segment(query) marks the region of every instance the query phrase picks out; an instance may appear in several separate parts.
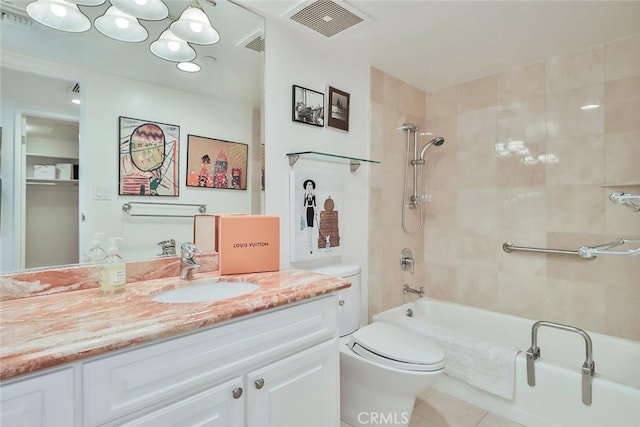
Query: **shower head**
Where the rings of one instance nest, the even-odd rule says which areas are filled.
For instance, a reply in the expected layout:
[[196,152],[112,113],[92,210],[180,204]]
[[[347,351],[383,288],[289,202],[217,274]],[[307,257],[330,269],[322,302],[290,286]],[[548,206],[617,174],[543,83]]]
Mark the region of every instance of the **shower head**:
[[425,144],[422,149],[419,156],[421,160],[424,160],[424,156],[428,148],[432,146],[433,145],[438,146],[443,145],[445,141],[443,137],[438,136],[434,138]]

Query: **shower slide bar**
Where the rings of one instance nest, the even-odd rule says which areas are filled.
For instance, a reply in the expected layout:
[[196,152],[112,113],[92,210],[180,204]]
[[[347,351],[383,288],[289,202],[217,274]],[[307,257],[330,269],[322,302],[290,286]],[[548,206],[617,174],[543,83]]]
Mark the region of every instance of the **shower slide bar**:
[[612,192],[609,197],[610,201],[616,204],[620,204],[628,206],[632,211],[636,212],[640,212],[640,194],[634,194],[618,192]]
[[510,253],[515,251],[532,252],[552,254],[577,255],[584,259],[591,260],[595,259],[599,255],[620,255],[624,256],[635,255],[640,255],[640,245],[638,248],[625,250],[613,250],[612,248],[629,243],[640,243],[640,239],[624,239],[620,238],[612,242],[596,246],[581,246],[576,250],[553,249],[517,246],[510,242],[505,242],[502,246],[504,252]]
[[194,214],[168,214],[142,213],[138,213],[132,212],[133,205],[151,205],[169,207],[198,207],[198,212],[203,215],[206,211],[206,204],[196,204],[174,203],[150,202],[135,202],[127,202],[122,205],[122,209],[128,216],[135,217],[186,217],[193,218]]
[[591,338],[585,331],[579,328],[568,325],[547,321],[538,321],[533,324],[531,332],[531,347],[526,351],[527,369],[527,381],[529,386],[535,387],[535,362],[541,355],[540,349],[537,344],[537,332],[540,327],[544,326],[570,332],[575,333],[583,337],[585,341],[586,353],[586,359],[581,369],[582,375],[582,402],[586,405],[591,405],[592,401],[592,380],[595,373],[595,363],[593,359],[593,347]]

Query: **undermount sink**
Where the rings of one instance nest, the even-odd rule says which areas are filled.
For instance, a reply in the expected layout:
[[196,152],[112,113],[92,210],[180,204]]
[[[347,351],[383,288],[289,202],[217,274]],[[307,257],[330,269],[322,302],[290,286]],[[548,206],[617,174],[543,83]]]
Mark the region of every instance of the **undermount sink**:
[[212,302],[219,301],[238,296],[244,295],[259,289],[259,286],[253,283],[241,281],[232,282],[228,281],[217,281],[213,282],[208,282],[181,287],[159,293],[151,298],[154,302],[173,303],[183,303]]

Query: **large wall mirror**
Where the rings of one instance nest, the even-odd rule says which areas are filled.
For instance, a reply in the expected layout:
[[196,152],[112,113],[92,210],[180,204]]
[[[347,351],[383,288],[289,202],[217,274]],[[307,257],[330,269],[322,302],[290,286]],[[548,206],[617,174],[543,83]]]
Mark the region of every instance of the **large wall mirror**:
[[[192,214],[200,212],[193,205],[206,205],[206,213],[260,213],[262,204],[261,131],[264,55],[264,19],[228,0],[202,0],[198,3],[220,35],[220,41],[211,45],[191,44],[197,55],[193,62],[200,66],[200,72],[191,73],[178,70],[177,63],[157,58],[149,47],[192,2],[188,0],[165,0],[170,16],[159,21],[139,20],[149,33],[147,40],[134,43],[118,41],[101,34],[95,27],[95,20],[104,14],[110,5],[109,1],[99,6],[79,6],[80,11],[89,18],[92,27],[86,32],[73,33],[56,30],[33,21],[24,10],[30,1],[0,0],[2,13],[0,64],[2,92],[2,197],[0,223],[0,272],[80,262],[95,235],[107,246],[110,237],[122,237],[121,254],[128,259],[150,258],[160,253],[159,241],[174,239],[178,244],[192,239]],[[122,118],[171,125],[179,129],[176,160],[171,169],[179,195],[120,195]],[[246,190],[200,187],[187,185],[188,135],[248,145]],[[122,208],[129,202],[161,203],[157,205],[136,204],[138,216],[130,216]],[[208,153],[212,167],[220,153]]]

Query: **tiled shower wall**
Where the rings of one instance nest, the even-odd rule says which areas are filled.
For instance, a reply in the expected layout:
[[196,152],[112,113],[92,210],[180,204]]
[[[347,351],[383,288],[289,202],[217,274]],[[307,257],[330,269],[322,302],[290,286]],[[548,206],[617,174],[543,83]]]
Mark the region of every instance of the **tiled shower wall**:
[[[640,192],[640,35],[425,94],[425,117],[420,117],[416,107],[414,120],[425,123],[428,130],[445,136],[445,145],[428,150],[425,180],[431,200],[426,206],[426,223],[421,242],[409,241],[417,250],[428,296],[528,318],[566,323],[588,330],[640,341],[640,256],[600,256],[591,262],[576,256],[502,252],[502,244],[507,241],[523,246],[575,249],[582,245],[599,245],[620,237],[640,239],[640,214],[607,200],[611,191]],[[372,221],[379,227],[371,230],[370,243],[380,244],[379,234],[385,234],[392,250],[373,247],[370,280],[370,315],[401,302],[386,296],[394,293],[401,275],[393,251],[401,233],[395,219],[400,214],[393,210],[401,185],[383,183],[398,180],[396,169],[404,167],[396,152],[398,139],[391,130],[402,122],[400,105],[413,105],[420,96],[420,91],[407,89],[393,77],[372,69],[372,156],[382,158],[382,167],[372,169]],[[600,104],[599,108],[581,110],[586,104]]]

